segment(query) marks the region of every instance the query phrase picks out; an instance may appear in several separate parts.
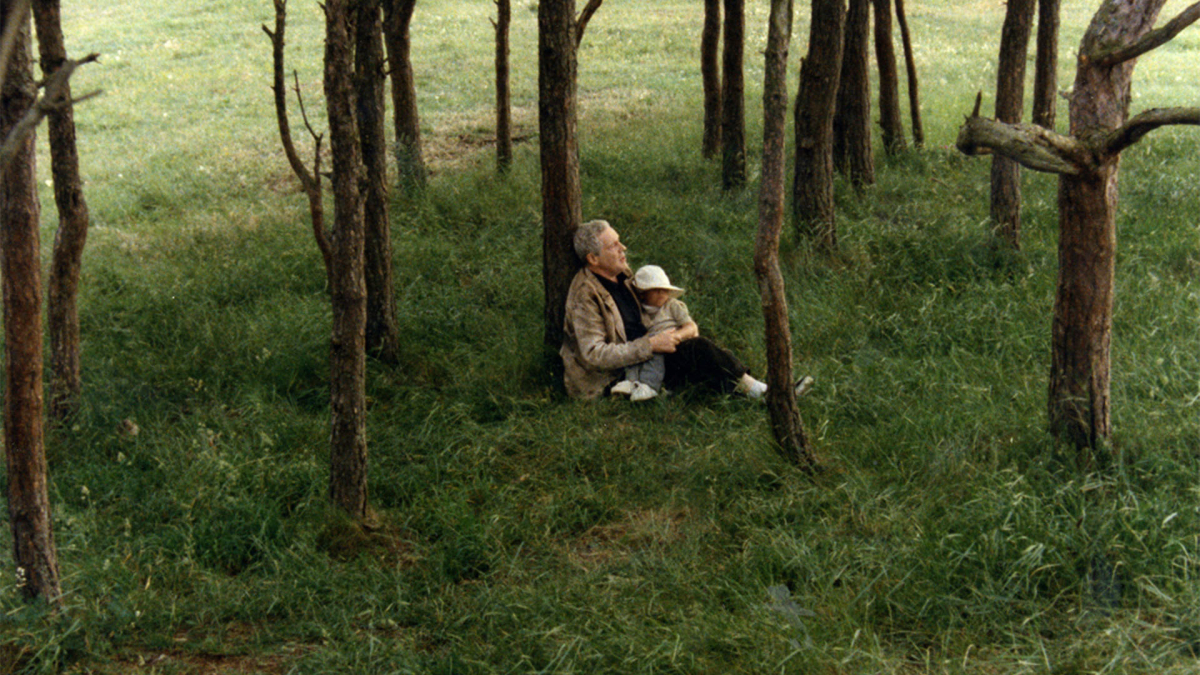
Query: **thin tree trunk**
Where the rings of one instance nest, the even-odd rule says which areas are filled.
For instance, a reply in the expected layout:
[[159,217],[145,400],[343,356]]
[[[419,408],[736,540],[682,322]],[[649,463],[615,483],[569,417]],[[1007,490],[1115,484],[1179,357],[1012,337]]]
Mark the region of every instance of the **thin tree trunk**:
[[918,78],[910,33],[904,4],[904,0],[895,0],[896,15],[902,38],[902,43],[905,60],[913,141],[914,147],[919,148],[923,147],[924,135],[920,107]]
[[397,322],[388,208],[386,126],[385,117],[385,67],[380,16],[380,0],[359,0],[356,25],[355,74],[357,98],[357,113],[365,178],[363,186],[365,247],[364,260],[367,291],[367,320],[365,337],[366,351],[385,363],[395,363],[399,355],[399,335]]
[[[0,198],[0,281],[3,291],[5,353],[4,444],[6,457],[9,518],[13,534],[14,557],[22,594],[29,599],[40,597],[56,603],[61,595],[56,550],[53,536],[48,495],[43,423],[43,354],[42,350],[39,209],[36,186],[34,137],[24,141],[11,163],[3,170]],[[35,102],[36,90],[33,78],[28,18],[19,27],[0,96],[0,138],[6,137]],[[0,0],[0,23],[9,23],[13,2]]]
[[744,99],[744,0],[724,0],[725,15],[723,65],[723,83],[722,130],[723,158],[722,185],[725,190],[741,188],[746,183]]
[[[1023,97],[1025,81],[1025,65],[1036,0],[1009,0],[1002,32],[997,73],[997,87],[995,117],[999,122],[1012,123],[1020,122],[1023,110]],[[990,211],[992,222],[998,236],[1015,250],[1020,248],[1021,203],[1020,166],[1014,160],[998,155],[993,157],[991,172]]]
[[[63,84],[67,103],[48,114],[48,135],[55,201],[59,216],[59,226],[55,237],[48,289],[48,322],[51,350],[50,417],[61,421],[78,410],[81,387],[80,360],[80,334],[77,300],[82,259],[89,223],[89,213],[82,189],[70,86],[68,82]],[[59,0],[35,0],[33,6],[43,78],[47,78],[63,66],[67,59],[62,33]]]
[[331,300],[333,319],[330,359],[331,381],[331,462],[330,499],[353,518],[365,519],[367,515],[367,464],[365,368],[366,285],[364,275],[364,229],[363,202],[359,189],[363,171],[358,127],[355,112],[354,65],[354,20],[352,0],[326,0],[326,40],[324,84],[330,131],[335,222],[331,242]]
[[539,34],[539,123],[542,184],[544,313],[544,342],[555,351],[562,343],[566,295],[572,278],[580,266],[573,248],[573,237],[581,222],[581,199],[576,132],[576,68],[575,13],[574,0],[541,0],[538,6]]
[[793,189],[793,217],[798,233],[816,240],[822,248],[832,251],[837,245],[833,184],[833,119],[836,108],[846,11],[843,0],[813,0],[808,54],[801,64],[800,83],[795,109],[796,162]]
[[1033,93],[1032,116],[1033,123],[1051,130],[1055,128],[1057,97],[1057,73],[1060,0],[1038,0],[1038,23],[1036,53],[1035,80]]
[[414,76],[410,55],[409,28],[417,0],[386,0],[384,4],[385,16],[383,29],[387,48],[389,70],[392,78],[392,93],[397,166],[400,185],[407,189],[424,187],[427,180],[427,171],[424,163]]
[[494,24],[495,32],[495,57],[497,161],[498,170],[502,173],[509,171],[512,161],[511,104],[509,82],[509,33],[511,21],[511,0],[495,0],[498,12],[497,20]]
[[875,27],[874,31],[876,58],[879,75],[879,107],[882,142],[887,153],[892,154],[905,148],[905,139],[900,110],[897,66],[892,36],[892,13],[890,0],[873,0]]
[[780,454],[791,463],[805,469],[811,469],[814,461],[798,410],[791,380],[792,354],[784,281],[779,266],[778,251],[783,219],[787,98],[787,62],[793,9],[791,0],[772,0],[771,4],[765,64],[763,104],[764,108],[764,136],[762,174],[759,199],[759,218],[754,257],[755,270],[760,290],[764,317],[768,364],[767,408],[774,438]]
[[869,69],[870,21],[870,0],[849,0],[846,22],[842,64],[839,80],[837,111],[834,117],[834,164],[839,171],[847,175],[856,189],[876,183],[871,133],[871,111]]
[[703,86],[704,110],[704,127],[702,147],[703,157],[707,159],[715,156],[721,144],[722,98],[719,51],[721,34],[721,0],[704,0],[704,21],[701,39],[701,70]]

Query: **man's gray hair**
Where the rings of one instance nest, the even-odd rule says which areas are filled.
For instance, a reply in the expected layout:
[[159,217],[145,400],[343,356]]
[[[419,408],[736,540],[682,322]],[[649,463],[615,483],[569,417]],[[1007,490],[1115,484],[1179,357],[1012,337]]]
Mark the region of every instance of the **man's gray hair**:
[[611,226],[606,220],[593,220],[583,224],[577,229],[573,241],[574,250],[582,263],[586,264],[588,254],[601,255],[601,246],[599,240],[599,234]]

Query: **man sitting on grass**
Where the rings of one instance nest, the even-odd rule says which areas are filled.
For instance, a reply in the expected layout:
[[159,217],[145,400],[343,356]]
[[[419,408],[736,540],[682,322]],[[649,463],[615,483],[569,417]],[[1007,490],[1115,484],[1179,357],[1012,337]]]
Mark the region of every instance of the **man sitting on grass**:
[[[723,392],[741,392],[753,398],[761,398],[766,392],[766,384],[749,375],[745,366],[731,353],[698,334],[695,323],[647,335],[638,298],[631,285],[631,272],[626,261],[626,247],[620,243],[618,234],[605,220],[594,220],[582,225],[575,234],[574,247],[584,266],[574,277],[566,299],[563,346],[560,351],[564,364],[564,383],[568,395],[574,398],[593,399],[609,393],[612,386],[623,378],[624,368],[648,360],[655,354],[663,354],[666,364],[665,385],[669,388],[695,384]],[[798,394],[812,382],[805,377],[797,386]]]

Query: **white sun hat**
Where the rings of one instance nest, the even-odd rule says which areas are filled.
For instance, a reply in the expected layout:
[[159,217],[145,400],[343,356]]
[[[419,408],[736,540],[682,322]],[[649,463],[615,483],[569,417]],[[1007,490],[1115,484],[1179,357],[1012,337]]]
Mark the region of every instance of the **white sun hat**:
[[656,265],[646,265],[639,268],[634,276],[633,285],[637,290],[642,291],[660,289],[669,291],[672,298],[683,294],[685,290],[671,284],[667,275],[663,269]]

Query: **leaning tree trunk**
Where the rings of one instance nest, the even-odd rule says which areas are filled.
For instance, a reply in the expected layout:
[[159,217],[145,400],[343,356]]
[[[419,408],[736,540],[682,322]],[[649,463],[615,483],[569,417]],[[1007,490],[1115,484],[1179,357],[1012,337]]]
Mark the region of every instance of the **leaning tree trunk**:
[[[995,119],[1005,123],[1020,123],[1023,110],[1026,56],[1036,0],[1009,0],[1002,30],[997,76]],[[1014,160],[998,155],[993,158],[991,171],[990,212],[993,226],[999,237],[1014,249],[1020,249],[1021,200],[1020,167]]]
[[511,0],[495,0],[497,7],[497,19],[494,23],[495,39],[496,125],[496,150],[497,168],[502,173],[507,172],[512,165],[512,153],[511,106],[509,79],[509,32],[511,21]]
[[744,0],[724,0],[725,17],[723,63],[722,108],[722,136],[723,154],[722,185],[727,190],[740,188],[746,183],[744,80],[743,58],[744,48]]
[[[55,201],[59,216],[59,226],[55,237],[48,289],[47,304],[51,354],[50,400],[49,411],[52,419],[61,420],[77,411],[81,389],[80,358],[80,333],[77,300],[82,259],[89,223],[89,212],[82,190],[70,85],[64,82],[65,103],[48,114],[48,135]],[[58,0],[37,0],[33,3],[41,68],[44,80],[64,66],[67,60],[61,27],[61,14]]]
[[544,314],[544,343],[555,351],[562,343],[566,297],[571,281],[579,266],[573,247],[573,237],[581,222],[581,199],[576,132],[576,37],[574,0],[541,0],[538,6],[539,36],[539,124],[542,185]]
[[399,336],[393,276],[387,181],[387,155],[384,84],[386,76],[383,50],[379,0],[360,0],[357,11],[355,60],[357,101],[357,115],[365,177],[363,185],[365,250],[364,265],[367,293],[367,317],[365,343],[368,352],[385,363],[395,363],[399,357]]
[[1038,0],[1038,23],[1036,53],[1035,80],[1033,92],[1032,115],[1033,123],[1048,129],[1054,129],[1056,117],[1058,42],[1060,4],[1059,0]]
[[904,0],[896,0],[895,4],[898,24],[900,29],[905,60],[913,140],[914,145],[917,149],[923,147],[924,135],[920,109],[918,78],[910,33],[904,4]]
[[871,110],[869,72],[870,21],[870,0],[849,0],[844,35],[842,64],[840,72],[836,114],[834,118],[834,164],[839,171],[847,175],[855,189],[875,183],[875,172],[871,133]]
[[839,86],[839,75],[842,58],[842,43],[846,12],[843,0],[813,0],[808,54],[801,64],[800,87],[795,106],[796,161],[793,189],[793,218],[799,234],[813,238],[824,250],[831,251],[837,247],[833,183],[833,122]]
[[873,0],[875,26],[874,33],[876,58],[879,75],[879,107],[882,142],[887,153],[892,154],[905,148],[905,139],[900,111],[897,66],[892,36],[891,0]]
[[[754,257],[754,266],[760,290],[765,326],[768,366],[767,407],[773,435],[781,455],[791,463],[809,471],[815,463],[799,413],[792,384],[792,352],[784,281],[779,266],[778,251],[783,219],[787,98],[787,62],[792,20],[792,0],[772,0],[771,4],[765,64],[763,104],[764,108],[764,136],[762,174],[759,201],[759,220]],[[836,36],[840,43],[840,26]],[[839,5],[842,0],[832,0]]]
[[704,123],[702,147],[703,158],[714,157],[721,145],[722,99],[719,50],[721,33],[721,0],[704,0],[704,21],[701,39],[701,52],[700,56],[704,106]]
[[[3,315],[5,346],[4,445],[6,458],[8,514],[13,535],[13,558],[18,570],[18,584],[24,597],[57,602],[61,594],[56,551],[51,524],[43,430],[42,350],[39,209],[36,185],[34,137],[24,140],[10,162],[3,170],[0,186],[0,282],[3,292]],[[33,79],[28,16],[24,16],[17,30],[0,98],[0,138],[6,138],[36,100],[36,87]],[[0,0],[0,26],[16,20],[12,15],[15,2]]]
[[331,300],[333,319],[330,360],[331,380],[331,459],[330,495],[333,502],[357,520],[367,518],[367,464],[365,367],[366,285],[364,275],[364,227],[363,202],[359,189],[362,173],[361,145],[355,112],[354,69],[354,21],[352,0],[326,0],[326,38],[324,84],[331,142],[334,219],[331,240]]
[[400,185],[406,189],[423,188],[428,180],[423,154],[413,68],[411,63],[409,29],[415,6],[416,0],[385,0],[384,5],[385,18],[383,27],[388,56],[388,64],[392,80],[392,93],[397,166]]

